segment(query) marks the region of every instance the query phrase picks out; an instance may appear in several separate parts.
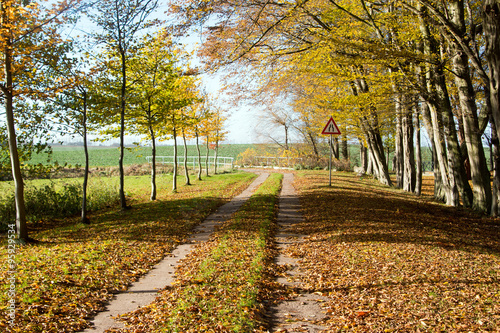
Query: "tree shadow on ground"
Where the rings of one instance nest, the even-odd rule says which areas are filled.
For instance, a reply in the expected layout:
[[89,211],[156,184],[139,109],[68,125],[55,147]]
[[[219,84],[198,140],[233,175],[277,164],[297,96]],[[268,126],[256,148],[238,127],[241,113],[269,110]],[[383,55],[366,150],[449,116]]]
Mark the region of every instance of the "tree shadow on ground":
[[[456,248],[471,251],[488,252],[500,254],[500,220],[482,216],[462,208],[448,207],[431,201],[426,198],[422,199],[405,192],[376,185],[367,184],[361,180],[348,178],[342,179],[337,186],[327,187],[320,185],[311,186],[308,191],[304,192],[301,199],[305,207],[303,211],[308,220],[302,226],[302,231],[309,234],[318,233],[334,232],[332,242],[348,242],[352,243],[370,241],[393,243],[407,243],[422,244],[441,247],[448,249]],[[313,212],[320,211],[320,215]]]

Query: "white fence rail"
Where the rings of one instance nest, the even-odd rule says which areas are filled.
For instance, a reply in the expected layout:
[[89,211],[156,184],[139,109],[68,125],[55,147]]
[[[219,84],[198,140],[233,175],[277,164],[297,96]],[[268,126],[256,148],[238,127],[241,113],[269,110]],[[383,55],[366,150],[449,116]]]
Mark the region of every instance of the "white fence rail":
[[[218,169],[233,169],[233,165],[234,157],[217,157],[217,162],[213,156],[208,158],[208,162],[209,168],[214,166],[216,162]],[[156,164],[165,164],[174,165],[174,156],[156,156]],[[188,166],[195,168],[198,166],[198,156],[187,156],[187,162]],[[177,165],[184,165],[184,156],[177,156]],[[202,166],[205,167],[206,163],[206,156],[202,156],[201,159]],[[148,163],[152,164],[152,156],[146,156]]]

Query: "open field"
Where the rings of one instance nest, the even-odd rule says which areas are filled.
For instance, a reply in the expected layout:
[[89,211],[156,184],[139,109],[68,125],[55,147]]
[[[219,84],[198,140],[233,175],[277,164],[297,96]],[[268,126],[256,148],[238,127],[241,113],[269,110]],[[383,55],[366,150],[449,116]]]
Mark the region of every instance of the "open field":
[[[35,154],[29,163],[34,165],[40,163],[45,165],[57,162],[60,166],[66,163],[71,166],[84,166],[84,154],[82,146],[54,146],[52,155],[49,160],[48,154]],[[258,156],[275,156],[279,149],[278,145],[270,144],[222,144],[219,148],[218,156],[231,157],[236,161],[239,154],[248,149],[254,149]],[[89,148],[90,167],[113,167],[118,165],[119,151],[118,147],[93,146]],[[146,157],[151,155],[151,147],[128,147],[125,152],[124,165],[134,165],[147,163]],[[349,145],[349,152],[351,167],[359,164],[359,145]],[[431,153],[428,147],[422,147],[422,156],[424,171],[431,171]],[[157,146],[157,156],[173,156],[173,146]],[[197,150],[195,145],[188,145],[188,156],[197,156]],[[324,144],[319,146],[321,155],[327,157],[329,153],[327,148]],[[206,156],[206,145],[200,145],[201,155]],[[183,145],[178,145],[178,155],[182,156],[184,152]],[[392,169],[392,152],[389,156],[389,168]],[[489,150],[486,149],[487,160],[489,166]],[[214,151],[210,151],[210,156],[214,156]]]
[[[61,165],[68,164],[73,166],[77,165],[81,166],[85,164],[83,146],[54,146],[51,161],[52,163],[56,161]],[[94,146],[89,148],[89,159],[91,167],[105,167],[118,165],[119,151],[119,147],[100,147]],[[125,150],[124,164],[127,165],[147,163],[146,157],[151,155],[151,147],[130,147]],[[220,145],[218,155],[221,156],[236,158],[239,154],[249,148],[255,147],[255,145],[237,144],[239,145]],[[157,156],[173,156],[173,146],[157,146]],[[40,163],[45,164],[49,163],[47,154],[39,154],[34,156],[29,163],[34,164]],[[197,156],[197,150],[195,145],[188,145],[188,156]],[[206,146],[200,144],[200,148],[202,156],[206,156]],[[178,150],[179,157],[184,154],[184,149],[182,145],[179,145]],[[214,156],[214,151],[210,151],[210,156]]]

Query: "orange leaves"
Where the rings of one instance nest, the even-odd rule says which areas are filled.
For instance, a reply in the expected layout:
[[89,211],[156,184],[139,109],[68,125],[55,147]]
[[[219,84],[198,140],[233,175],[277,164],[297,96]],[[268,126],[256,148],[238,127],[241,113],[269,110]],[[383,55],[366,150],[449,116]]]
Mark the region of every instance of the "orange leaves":
[[500,250],[498,222],[487,222],[479,217],[443,207],[398,191],[377,185],[370,180],[360,180],[348,173],[335,173],[332,189],[322,186],[327,180],[327,173],[301,172],[295,183],[301,192],[306,222],[298,227],[300,231],[309,235],[306,242],[288,248],[288,252],[300,256],[304,274],[302,281],[309,289],[327,293],[331,300],[325,304],[330,330],[369,331],[491,331],[500,325],[500,300],[494,296],[499,288]]

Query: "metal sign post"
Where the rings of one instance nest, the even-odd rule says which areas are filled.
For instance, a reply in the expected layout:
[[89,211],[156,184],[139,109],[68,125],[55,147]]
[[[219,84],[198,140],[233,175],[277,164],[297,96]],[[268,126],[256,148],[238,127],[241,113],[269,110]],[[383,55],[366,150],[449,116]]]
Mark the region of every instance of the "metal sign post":
[[329,169],[329,185],[331,188],[332,184],[332,169],[333,151],[333,136],[334,135],[330,134],[330,152]]
[[329,143],[330,147],[330,151],[329,172],[329,185],[331,188],[332,184],[332,169],[333,161],[332,163],[333,157],[333,134],[337,135],[341,134],[341,133],[337,125],[333,119],[333,117],[330,117],[330,118],[323,130],[321,134],[326,135],[330,135],[330,141]]

